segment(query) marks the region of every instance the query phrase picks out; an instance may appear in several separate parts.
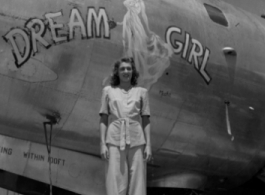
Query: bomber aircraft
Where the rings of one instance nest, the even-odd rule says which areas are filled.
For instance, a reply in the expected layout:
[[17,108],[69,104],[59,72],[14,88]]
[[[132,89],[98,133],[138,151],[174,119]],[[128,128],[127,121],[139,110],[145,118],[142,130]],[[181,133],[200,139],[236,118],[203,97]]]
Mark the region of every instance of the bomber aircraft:
[[151,134],[153,158],[147,165],[147,187],[198,190],[203,193],[216,190],[225,191],[243,184],[252,178],[257,177],[264,181],[265,145],[265,23],[261,17],[220,0],[22,0],[1,0],[0,14],[0,150],[1,188],[23,194],[41,194],[41,191],[29,192],[19,184],[19,178],[23,177],[29,186],[36,181],[49,185],[51,190],[57,188],[77,194],[88,195],[105,195],[104,163],[99,154],[99,111],[102,88],[108,84],[114,62],[124,56],[134,57],[137,68],[140,72],[139,85],[148,89],[151,109]]

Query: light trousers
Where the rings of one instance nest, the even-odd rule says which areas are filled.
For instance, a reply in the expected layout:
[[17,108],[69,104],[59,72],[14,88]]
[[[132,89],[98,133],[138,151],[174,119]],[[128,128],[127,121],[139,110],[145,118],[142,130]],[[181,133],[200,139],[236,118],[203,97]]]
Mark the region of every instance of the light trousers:
[[124,150],[120,150],[120,146],[108,145],[109,151],[109,159],[106,163],[106,187],[107,195],[146,195],[146,163],[144,159],[143,153],[144,147],[143,145],[130,148],[127,144]]

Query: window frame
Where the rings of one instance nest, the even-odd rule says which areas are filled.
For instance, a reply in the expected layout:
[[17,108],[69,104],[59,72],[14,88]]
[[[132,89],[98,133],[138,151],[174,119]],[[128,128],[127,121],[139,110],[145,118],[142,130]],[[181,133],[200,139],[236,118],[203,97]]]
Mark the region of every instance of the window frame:
[[229,23],[223,11],[219,8],[215,6],[205,3],[203,3],[203,4],[205,8],[209,18],[215,23],[222,26],[227,27],[229,27]]

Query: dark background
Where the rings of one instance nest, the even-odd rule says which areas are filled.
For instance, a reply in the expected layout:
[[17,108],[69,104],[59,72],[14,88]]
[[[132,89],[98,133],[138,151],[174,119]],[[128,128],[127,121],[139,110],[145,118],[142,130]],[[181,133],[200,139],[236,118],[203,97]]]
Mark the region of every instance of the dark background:
[[[254,178],[249,181],[243,185],[231,190],[227,191],[214,191],[204,192],[185,189],[165,188],[147,188],[147,195],[265,195],[265,183],[260,180],[256,178]],[[0,171],[0,187],[12,191],[25,195],[49,195],[49,191],[50,185],[40,182],[24,177],[20,176],[1,170]],[[56,187],[53,187],[53,195],[78,195],[78,194]]]

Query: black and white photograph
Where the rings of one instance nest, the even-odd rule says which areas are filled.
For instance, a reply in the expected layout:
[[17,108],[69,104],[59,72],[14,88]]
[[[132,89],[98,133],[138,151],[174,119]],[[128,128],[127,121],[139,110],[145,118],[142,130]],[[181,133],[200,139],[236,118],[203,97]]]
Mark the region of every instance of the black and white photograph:
[[265,195],[265,0],[0,0],[0,195]]

